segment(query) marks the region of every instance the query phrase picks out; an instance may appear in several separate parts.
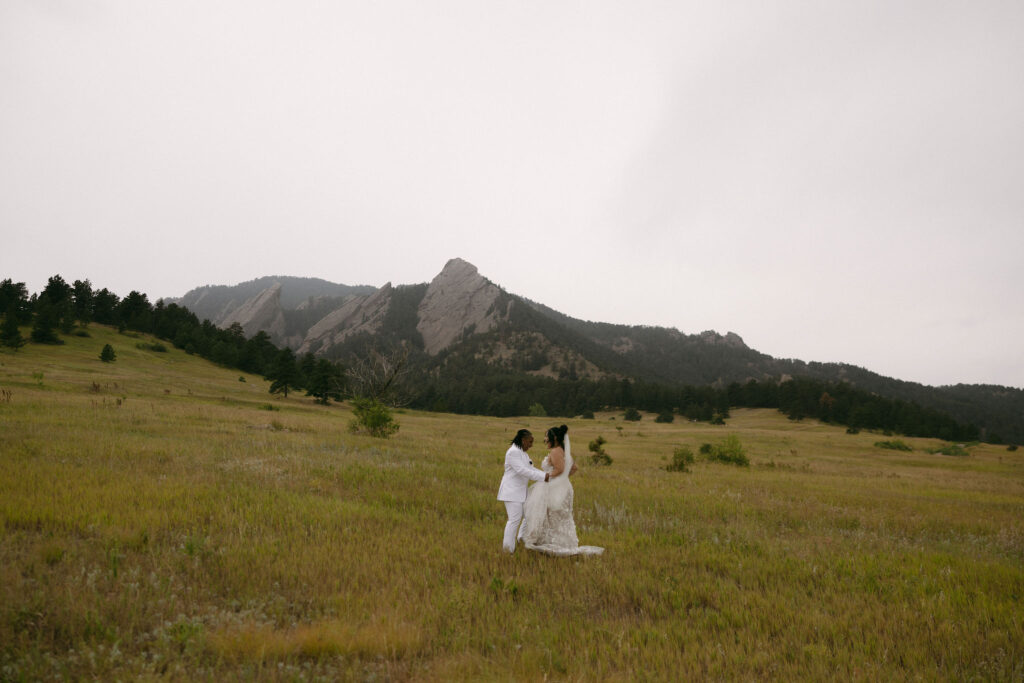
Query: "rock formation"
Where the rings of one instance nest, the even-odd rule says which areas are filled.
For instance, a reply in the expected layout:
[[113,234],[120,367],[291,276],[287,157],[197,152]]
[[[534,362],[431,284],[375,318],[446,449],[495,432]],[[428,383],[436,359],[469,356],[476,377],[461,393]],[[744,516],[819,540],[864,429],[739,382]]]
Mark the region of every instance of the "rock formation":
[[370,296],[352,297],[344,302],[341,307],[328,314],[310,328],[298,349],[297,354],[321,352],[355,334],[362,332],[374,333],[379,330],[386,315],[393,291],[390,281]]
[[429,285],[418,310],[419,322],[416,329],[422,334],[426,353],[434,355],[448,347],[456,341],[468,330],[478,333],[487,332],[508,315],[507,305],[501,306],[502,290],[479,274],[475,266],[458,258],[449,261]]
[[280,303],[281,289],[281,283],[275,284],[253,297],[237,308],[226,313],[218,323],[222,327],[229,327],[235,323],[239,323],[247,336],[251,336],[262,330],[267,332],[273,340],[283,338],[285,331],[285,324],[284,313]]

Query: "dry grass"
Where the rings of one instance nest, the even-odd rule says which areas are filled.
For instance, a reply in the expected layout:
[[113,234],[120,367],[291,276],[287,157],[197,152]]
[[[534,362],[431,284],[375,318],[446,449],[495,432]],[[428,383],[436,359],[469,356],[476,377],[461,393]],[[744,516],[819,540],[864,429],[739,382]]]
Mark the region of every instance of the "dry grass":
[[[260,377],[239,375],[174,350],[162,354],[135,348],[136,340],[94,325],[91,338],[70,338],[67,345],[0,353],[0,388],[11,392],[0,408],[0,680],[169,678],[340,679],[778,679],[1021,679],[1024,675],[1024,457],[990,445],[973,446],[968,457],[933,456],[934,439],[905,439],[912,453],[874,448],[880,434],[850,434],[816,422],[792,423],[774,411],[738,410],[727,425],[626,423],[611,413],[569,422],[581,470],[574,480],[580,542],[607,547],[600,559],[556,559],[523,552],[510,557],[499,552],[505,509],[494,499],[506,443],[521,425],[539,433],[559,420],[532,418],[514,420],[403,412],[399,434],[387,441],[347,433],[348,408],[315,406],[308,398],[272,399]],[[699,461],[685,474],[664,471],[675,447],[716,441],[737,433],[752,460],[749,469]],[[600,433],[615,464],[589,467],[585,448]],[[115,364],[97,360],[105,342],[117,349]]]

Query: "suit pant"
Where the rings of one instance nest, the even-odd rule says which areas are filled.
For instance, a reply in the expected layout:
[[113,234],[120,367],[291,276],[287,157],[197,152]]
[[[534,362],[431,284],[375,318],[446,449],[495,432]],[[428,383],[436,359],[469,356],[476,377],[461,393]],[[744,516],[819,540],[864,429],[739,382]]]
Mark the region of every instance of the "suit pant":
[[503,549],[509,553],[513,553],[516,547],[518,531],[523,517],[524,506],[524,502],[515,502],[505,501],[508,519],[504,532],[503,545]]

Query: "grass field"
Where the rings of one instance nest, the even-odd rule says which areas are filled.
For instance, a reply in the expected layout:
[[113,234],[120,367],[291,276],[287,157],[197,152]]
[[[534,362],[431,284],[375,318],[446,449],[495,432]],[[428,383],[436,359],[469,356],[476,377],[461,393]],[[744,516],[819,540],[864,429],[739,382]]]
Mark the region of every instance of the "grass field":
[[[562,419],[504,419],[400,411],[401,430],[388,441],[348,433],[346,405],[318,406],[305,397],[271,398],[264,380],[215,366],[172,348],[163,353],[136,347],[145,340],[92,325],[89,338],[69,337],[66,345],[0,352],[0,680],[92,679],[425,680],[677,680],[682,679],[1023,680],[1024,672],[1024,452],[981,444],[959,457],[928,453],[942,442],[907,438],[911,452],[877,448],[886,436],[787,419],[775,411],[736,410],[727,425],[633,423],[600,413],[595,420],[566,419],[581,469],[574,479],[579,542],[607,548],[601,557],[558,559],[521,551],[510,557],[499,550],[506,513],[495,497],[507,443],[520,426],[539,434]],[[699,460],[686,473],[665,471],[675,447],[718,442],[737,434],[752,462],[745,468]],[[586,444],[600,434],[614,463],[604,468],[587,463]],[[98,359],[105,342],[118,352],[113,364]]]

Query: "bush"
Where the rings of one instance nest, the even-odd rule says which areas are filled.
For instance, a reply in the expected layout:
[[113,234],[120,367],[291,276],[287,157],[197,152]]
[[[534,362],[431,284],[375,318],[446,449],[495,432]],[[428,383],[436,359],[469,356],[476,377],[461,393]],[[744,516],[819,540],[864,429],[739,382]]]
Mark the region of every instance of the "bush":
[[116,358],[116,353],[111,345],[109,344],[105,344],[99,356],[100,360],[104,362],[113,362]]
[[901,440],[895,439],[891,440],[875,442],[874,446],[878,448],[888,449],[908,452],[913,451],[913,448]]
[[628,408],[625,412],[624,416],[624,420],[629,421],[641,421],[642,417],[636,408]]
[[589,443],[588,447],[591,454],[591,462],[596,465],[612,465],[612,458],[604,451],[603,446],[607,441],[600,434],[597,438]]
[[860,433],[860,429],[856,427],[851,426],[846,429],[846,433],[848,434],[855,435]]
[[538,402],[533,404],[529,407],[528,412],[529,416],[534,417],[547,417],[547,413],[543,405]]
[[674,449],[672,463],[666,466],[666,470],[670,471],[689,472],[689,466],[696,462],[692,450],[688,447],[683,446]]
[[1011,444],[1013,445],[1008,446],[1007,450],[1012,452],[1017,450],[1018,448],[1019,447],[1015,444]]
[[143,350],[148,350],[150,351],[164,353],[168,351],[167,347],[163,344],[159,342],[149,343],[141,342],[136,343],[136,348]]
[[726,439],[717,445],[703,444],[701,448],[701,452],[709,460],[745,467],[749,467],[749,460],[742,445],[738,436],[734,434],[729,434]]
[[726,423],[724,417],[721,413],[714,413],[710,422],[713,425],[725,425]]
[[933,454],[940,454],[950,456],[966,456],[970,455],[969,451],[961,445],[957,444],[948,444],[942,447],[928,451]]
[[664,411],[659,413],[655,420],[656,423],[670,423],[674,422],[674,413],[671,411]]
[[388,438],[399,430],[399,424],[395,422],[388,408],[377,400],[362,397],[358,397],[352,400],[354,417],[349,426],[349,430],[354,433],[364,430],[372,436],[379,438]]
[[595,418],[594,412],[590,410],[589,410],[582,412],[581,418],[583,419],[590,420],[594,420]]

